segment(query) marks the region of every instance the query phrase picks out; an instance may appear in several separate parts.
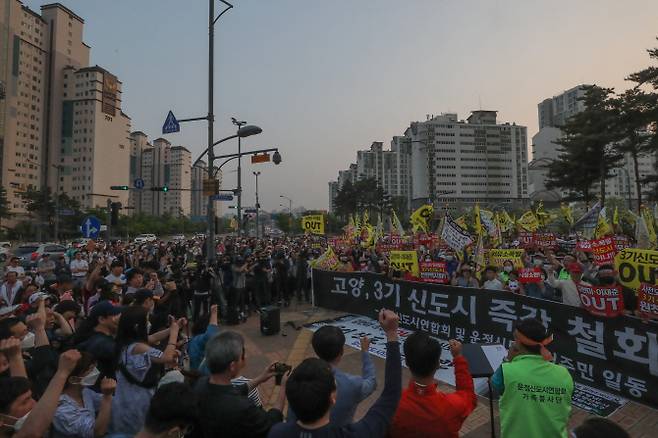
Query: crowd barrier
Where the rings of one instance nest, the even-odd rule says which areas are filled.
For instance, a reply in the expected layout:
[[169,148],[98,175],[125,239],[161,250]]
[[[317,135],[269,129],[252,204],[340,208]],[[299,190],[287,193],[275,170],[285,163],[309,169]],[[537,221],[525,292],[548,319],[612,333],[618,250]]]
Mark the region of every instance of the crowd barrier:
[[516,320],[531,317],[539,318],[554,333],[554,340],[548,347],[554,355],[555,362],[569,369],[575,381],[617,395],[658,408],[658,321],[644,322],[637,318],[626,316],[607,318],[592,315],[585,310],[550,301],[517,295],[504,291],[496,291],[394,280],[372,273],[349,273],[313,270],[314,304],[319,307],[376,318],[380,308],[392,309],[399,314],[401,327],[413,330],[420,330],[443,339],[457,339],[465,343],[500,343],[508,347],[513,338],[513,327]]

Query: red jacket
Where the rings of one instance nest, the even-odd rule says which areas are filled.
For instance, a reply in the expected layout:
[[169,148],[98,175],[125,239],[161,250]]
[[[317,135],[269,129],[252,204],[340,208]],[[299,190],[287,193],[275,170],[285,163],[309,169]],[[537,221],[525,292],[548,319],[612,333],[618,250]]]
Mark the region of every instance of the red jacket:
[[454,361],[456,384],[456,391],[448,395],[436,390],[436,383],[427,387],[418,386],[412,378],[410,382],[408,388],[403,391],[397,410],[389,430],[389,437],[394,438],[432,437],[439,438],[458,438],[461,427],[464,421],[477,405],[477,399],[474,389],[473,380],[468,369],[468,364],[464,356],[458,356]]

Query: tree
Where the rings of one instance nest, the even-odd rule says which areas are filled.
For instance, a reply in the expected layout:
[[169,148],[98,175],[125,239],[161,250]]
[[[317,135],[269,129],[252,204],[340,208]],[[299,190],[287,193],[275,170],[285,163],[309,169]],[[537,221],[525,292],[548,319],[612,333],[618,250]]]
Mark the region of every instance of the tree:
[[[635,89],[639,89],[644,86],[653,91],[649,95],[651,101],[648,107],[644,108],[644,121],[648,123],[639,129],[644,129],[643,133],[645,142],[643,146],[649,153],[658,154],[658,105],[656,95],[656,90],[658,90],[658,66],[652,65],[644,69],[629,75],[626,79],[635,83]],[[648,187],[647,194],[650,200],[658,200],[658,162],[655,168],[657,172],[640,180],[636,171],[636,179]],[[658,48],[647,49],[651,61],[658,61]]]
[[613,144],[623,138],[615,128],[618,113],[612,97],[613,89],[594,85],[585,87],[585,94],[583,98],[585,109],[571,117],[561,128],[563,135],[557,142],[561,146],[559,158],[549,166],[549,177],[548,188],[560,188],[582,194],[586,203],[593,181],[599,181],[601,206],[605,205],[605,194],[606,180],[613,175],[611,170],[617,167],[623,156]]
[[654,116],[653,112],[658,104],[658,96],[654,93],[646,93],[638,88],[631,88],[613,100],[618,114],[615,127],[623,139],[616,144],[617,151],[621,154],[627,154],[631,157],[638,199],[638,213],[642,204],[642,180],[639,169],[639,158],[655,151],[656,147],[652,142],[652,137],[647,130],[651,123]]
[[380,206],[384,203],[384,192],[375,178],[367,178],[358,181],[353,184],[349,180],[340,188],[334,200],[334,208],[338,216],[346,219],[349,215],[368,209],[372,218],[372,213],[379,210]]
[[357,201],[356,194],[353,183],[348,179],[338,191],[334,201],[334,209],[338,215],[345,218],[356,211],[357,207]]

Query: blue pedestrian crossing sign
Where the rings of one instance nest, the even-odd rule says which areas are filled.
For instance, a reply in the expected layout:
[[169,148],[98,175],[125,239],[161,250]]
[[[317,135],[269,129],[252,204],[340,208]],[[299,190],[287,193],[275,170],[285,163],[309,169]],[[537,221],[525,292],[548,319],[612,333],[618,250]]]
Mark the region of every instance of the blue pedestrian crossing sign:
[[223,193],[219,194],[216,194],[211,197],[213,201],[232,201],[233,199],[233,195],[229,193]]
[[171,110],[169,112],[163,126],[162,131],[163,134],[168,134],[178,132],[180,132],[180,125],[178,121]]
[[94,239],[98,237],[100,231],[101,225],[100,220],[94,216],[87,216],[83,221],[81,228],[82,233],[84,238],[89,238]]
[[141,178],[136,178],[134,181],[134,187],[137,189],[143,189],[143,188],[145,184],[144,180]]

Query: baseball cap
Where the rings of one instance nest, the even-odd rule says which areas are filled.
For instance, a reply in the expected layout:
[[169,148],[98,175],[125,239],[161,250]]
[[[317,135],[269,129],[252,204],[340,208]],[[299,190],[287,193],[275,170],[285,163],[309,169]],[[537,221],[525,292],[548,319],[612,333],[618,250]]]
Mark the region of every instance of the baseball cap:
[[570,264],[569,264],[567,268],[568,272],[581,273],[583,272],[583,269],[580,263],[575,262]]
[[42,299],[46,299],[50,297],[50,295],[46,293],[42,292],[38,292],[31,295],[30,296],[27,302],[31,305],[35,304],[38,300]]
[[101,301],[92,307],[90,314],[90,318],[95,321],[97,321],[99,317],[105,317],[117,315],[121,313],[122,308],[118,306],[114,306],[111,302],[107,301]]

